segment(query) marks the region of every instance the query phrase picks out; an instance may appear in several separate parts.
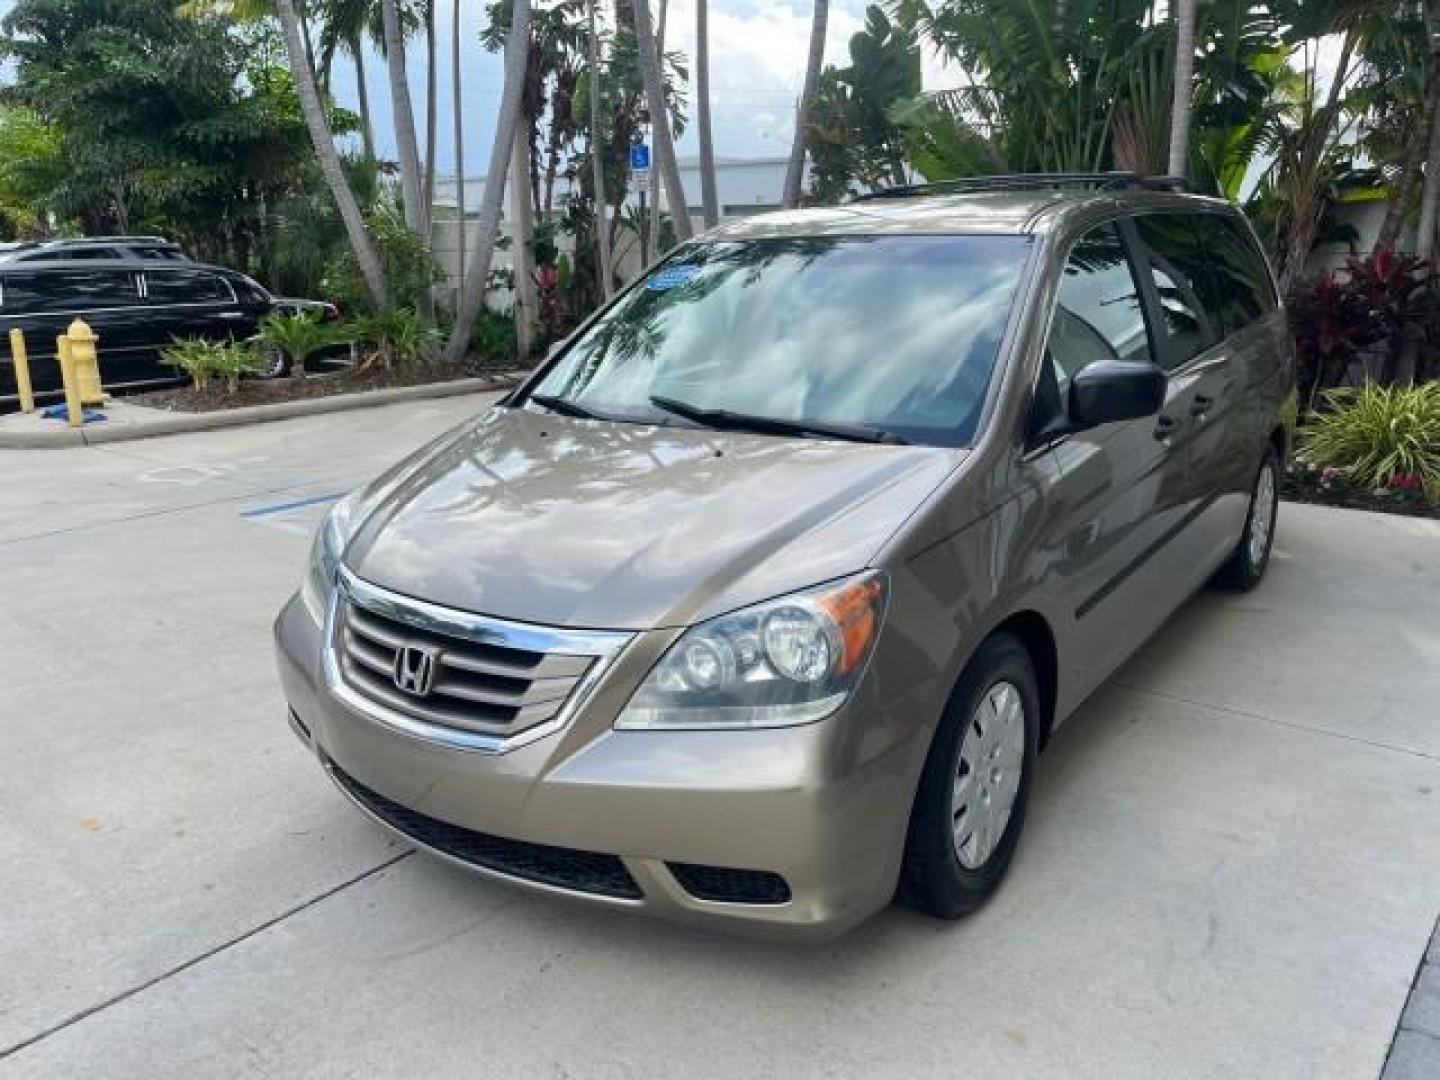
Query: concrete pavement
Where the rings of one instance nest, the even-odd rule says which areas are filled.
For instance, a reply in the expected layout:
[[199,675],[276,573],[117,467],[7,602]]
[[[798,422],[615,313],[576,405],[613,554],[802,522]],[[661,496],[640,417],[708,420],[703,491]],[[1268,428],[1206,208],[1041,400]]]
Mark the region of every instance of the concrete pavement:
[[899,1076],[1374,1078],[1379,1075],[1440,904],[1440,524],[1285,504],[1270,578],[1252,595],[1201,595],[1058,734],[1042,762],[1026,836],[1005,889],[977,918],[948,926],[894,909],[821,949],[727,940],[518,892],[409,853],[360,819],[288,732],[270,658],[269,621],[299,577],[311,527],[330,499],[479,406],[455,398],[117,446],[0,452],[0,564],[5,595],[0,635],[0,1077],[389,1076],[747,1077]]

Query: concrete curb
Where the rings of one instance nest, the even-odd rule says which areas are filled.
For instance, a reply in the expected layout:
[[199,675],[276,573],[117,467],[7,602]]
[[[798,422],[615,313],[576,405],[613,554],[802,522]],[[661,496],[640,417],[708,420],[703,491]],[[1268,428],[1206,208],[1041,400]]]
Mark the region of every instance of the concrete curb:
[[0,448],[45,448],[91,445],[143,439],[167,435],[205,431],[419,400],[447,398],[482,392],[508,389],[517,384],[519,376],[492,378],[468,378],[444,382],[369,391],[199,413],[186,413],[134,407],[142,416],[129,415],[122,422],[110,422],[73,429],[56,422],[55,429],[34,431],[0,429]]

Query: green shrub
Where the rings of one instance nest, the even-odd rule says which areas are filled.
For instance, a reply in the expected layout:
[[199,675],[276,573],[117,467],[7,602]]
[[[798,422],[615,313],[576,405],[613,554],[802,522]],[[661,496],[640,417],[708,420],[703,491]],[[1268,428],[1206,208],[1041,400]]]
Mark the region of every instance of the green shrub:
[[289,358],[292,376],[304,378],[306,362],[310,356],[334,344],[349,340],[352,332],[346,326],[322,322],[317,314],[301,312],[293,314],[272,313],[261,322],[259,338],[262,343],[281,350]]
[[1440,483],[1440,381],[1406,388],[1394,388],[1368,383],[1358,390],[1335,390],[1322,395],[1326,408],[1315,416],[1301,432],[1301,452],[1314,465],[1346,470],[1355,483],[1375,488],[1391,487],[1397,478],[1410,478],[1430,488]]
[[243,343],[221,342],[199,338],[175,339],[173,344],[162,350],[162,358],[166,363],[183,371],[191,378],[195,389],[200,392],[208,389],[212,379],[223,379],[227,393],[235,393],[242,376],[256,371],[261,365],[261,359],[252,346]]
[[[390,304],[397,309],[416,307],[422,295],[444,278],[425,239],[408,229],[399,210],[382,204],[366,216],[367,227],[376,247],[388,285]],[[327,268],[322,279],[322,287],[326,297],[337,302],[346,314],[372,311],[373,303],[353,251],[347,246]]]
[[472,330],[470,341],[471,350],[479,354],[482,364],[507,365],[514,362],[518,351],[518,343],[513,308],[502,312],[486,306],[481,309]]
[[357,321],[359,339],[371,345],[375,349],[370,363],[379,363],[381,367],[404,366],[432,353],[440,342],[441,332],[434,328],[427,329],[423,327],[416,311],[408,308],[391,308],[367,314]]

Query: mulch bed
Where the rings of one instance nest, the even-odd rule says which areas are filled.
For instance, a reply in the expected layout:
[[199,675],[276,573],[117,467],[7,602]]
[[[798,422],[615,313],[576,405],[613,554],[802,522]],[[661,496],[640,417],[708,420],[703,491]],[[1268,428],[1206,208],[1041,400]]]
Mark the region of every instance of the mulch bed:
[[1430,500],[1422,493],[1408,493],[1390,489],[1375,491],[1352,486],[1340,485],[1323,486],[1317,480],[1291,472],[1281,481],[1280,496],[1288,500],[1349,509],[1440,519],[1440,505]]
[[218,411],[242,407],[317,398],[366,391],[447,382],[470,377],[497,374],[492,370],[478,370],[472,362],[464,361],[458,363],[416,364],[393,370],[373,368],[365,372],[354,368],[311,374],[304,378],[244,379],[234,393],[227,393],[222,385],[213,385],[202,392],[190,387],[151,392],[124,399],[128,402],[152,408],[191,413]]

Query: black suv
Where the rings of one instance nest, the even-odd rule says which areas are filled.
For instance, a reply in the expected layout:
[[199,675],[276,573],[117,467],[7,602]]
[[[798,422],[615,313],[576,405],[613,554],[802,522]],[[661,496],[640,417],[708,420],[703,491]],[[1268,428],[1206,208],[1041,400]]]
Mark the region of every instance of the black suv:
[[24,331],[37,402],[59,401],[63,396],[55,340],[76,317],[84,320],[99,337],[101,372],[107,389],[120,392],[175,382],[175,371],[162,362],[158,351],[180,336],[243,340],[256,334],[260,322],[275,306],[275,299],[257,283],[241,273],[180,258],[107,258],[77,261],[57,253],[49,259],[30,261],[29,253],[0,260],[0,352],[0,412],[13,410],[17,403],[15,374],[6,338],[14,327]]

